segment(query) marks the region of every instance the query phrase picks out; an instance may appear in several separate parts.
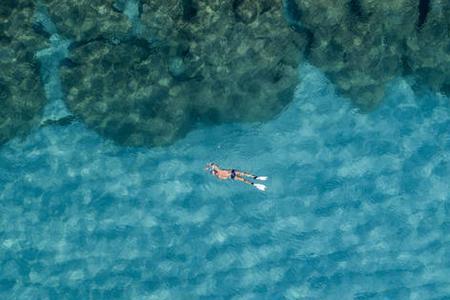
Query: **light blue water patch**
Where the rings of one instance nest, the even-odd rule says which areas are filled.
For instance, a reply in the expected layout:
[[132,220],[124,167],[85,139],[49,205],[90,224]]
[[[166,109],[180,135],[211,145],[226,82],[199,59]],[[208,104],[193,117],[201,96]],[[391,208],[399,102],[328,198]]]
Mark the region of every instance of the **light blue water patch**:
[[[0,298],[5,299],[443,299],[450,295],[450,213],[449,196],[450,160],[450,101],[441,95],[429,94],[416,98],[408,85],[400,79],[391,86],[386,103],[374,113],[361,115],[336,96],[331,86],[317,70],[304,65],[300,72],[301,81],[294,101],[275,121],[256,125],[226,125],[196,130],[171,147],[156,149],[122,148],[102,139],[78,122],[66,127],[49,126],[38,129],[24,141],[15,140],[0,148]],[[269,176],[268,191],[264,193],[238,182],[219,181],[204,172],[203,167],[208,161]]]
[[42,121],[51,120],[58,120],[71,114],[63,101],[64,96],[62,92],[61,82],[59,76],[59,70],[60,64],[68,55],[68,48],[71,41],[65,40],[55,33],[50,36],[50,47],[37,52],[36,56],[39,60],[41,64],[41,76],[46,85],[44,86],[47,98],[50,100],[44,109]]
[[38,4],[38,8],[35,13],[35,20],[36,26],[40,26],[45,33],[49,35],[49,47],[38,51],[35,55],[40,63],[41,77],[44,84],[45,93],[49,102],[45,107],[42,118],[42,124],[49,120],[57,120],[71,115],[63,101],[63,95],[59,73],[60,64],[69,55],[68,51],[71,41],[65,39],[58,34],[54,23],[50,18],[46,7],[40,1]]

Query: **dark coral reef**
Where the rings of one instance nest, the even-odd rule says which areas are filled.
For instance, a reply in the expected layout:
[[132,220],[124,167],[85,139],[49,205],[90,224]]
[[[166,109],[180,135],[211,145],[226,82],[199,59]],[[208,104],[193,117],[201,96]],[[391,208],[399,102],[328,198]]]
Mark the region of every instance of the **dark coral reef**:
[[289,28],[283,17],[281,0],[248,1],[206,1],[178,0],[164,1],[144,0],[141,4],[141,34],[114,42],[107,39],[97,39],[74,46],[70,56],[70,64],[65,65],[61,73],[67,96],[68,107],[85,121],[91,128],[123,145],[168,145],[187,133],[197,122],[216,123],[235,121],[262,121],[274,116],[291,100],[297,81],[296,69],[305,44],[300,35]]
[[[176,1],[180,9],[173,11],[173,4],[167,5],[166,10],[177,25],[171,28],[179,28],[176,32],[169,33],[165,32],[157,37],[163,42],[167,42],[173,50],[169,55],[169,73],[176,80],[189,81],[192,89],[187,96],[193,114],[204,120],[217,121],[254,121],[268,119],[282,109],[291,98],[297,79],[296,69],[300,61],[301,53],[305,43],[303,39],[289,28],[283,18],[281,1],[198,1],[185,1]],[[157,17],[151,5],[144,4],[141,21],[149,27],[163,26],[165,23],[155,24]]]
[[376,106],[383,99],[385,83],[402,73],[402,57],[405,38],[415,31],[416,0],[384,1],[362,0],[349,0],[329,1],[321,0],[309,1],[297,0],[298,8],[301,13],[299,21],[302,26],[313,33],[313,39],[309,58],[312,63],[324,71],[342,94],[351,98],[356,105],[367,111]]
[[373,0],[341,0],[337,1],[319,0],[288,0],[297,12],[294,21],[297,27],[309,32],[311,37],[309,56],[310,61],[324,71],[342,94],[351,98],[355,104],[363,110],[369,111],[377,106],[383,98],[386,83],[397,76],[414,74],[437,90],[448,92],[450,53],[449,25],[450,19],[450,2],[445,0],[428,1],[420,0],[377,1]]
[[173,80],[167,67],[168,59],[163,51],[155,51],[144,43],[138,44],[126,43],[112,44],[102,41],[96,41],[77,48],[72,51],[70,66],[62,69],[61,74],[62,80],[66,88],[68,106],[76,115],[81,117],[90,127],[121,144],[132,145],[163,145],[172,142],[186,131],[189,126],[187,110],[189,103],[183,93],[189,87],[186,82]]
[[[362,0],[228,0],[93,0],[87,1],[59,0],[42,0],[57,32],[72,41],[69,56],[60,73],[69,108],[91,128],[122,145],[155,146],[171,144],[191,130],[198,123],[216,124],[235,121],[256,122],[270,119],[282,110],[291,99],[297,82],[297,67],[304,57],[325,72],[341,94],[348,97],[363,111],[373,110],[382,101],[387,83],[399,76],[412,75],[418,84],[425,84],[435,90],[450,94],[450,0],[400,0],[396,1]],[[35,0],[2,0],[0,5],[0,102],[3,108],[0,113],[0,143],[28,130],[36,120],[45,101],[34,52],[45,43],[32,29]]]
[[411,37],[406,40],[406,48],[407,62],[410,73],[414,74],[419,78],[418,82],[427,85],[436,91],[441,91],[450,96],[450,1],[446,0],[433,0],[432,2],[426,1],[419,1],[422,3],[422,18],[418,18],[417,29]]
[[127,16],[115,9],[116,0],[92,0],[84,1],[62,0],[43,0],[47,7],[50,18],[54,22],[59,33],[64,36],[73,40],[78,43],[84,43],[98,39],[118,40],[123,39],[131,28],[131,23]]
[[25,135],[39,120],[40,114],[45,103],[45,96],[43,87],[40,80],[39,65],[35,58],[34,53],[45,45],[45,40],[33,31],[33,15],[35,8],[33,1],[2,0],[0,3],[0,108],[0,145],[17,136]]

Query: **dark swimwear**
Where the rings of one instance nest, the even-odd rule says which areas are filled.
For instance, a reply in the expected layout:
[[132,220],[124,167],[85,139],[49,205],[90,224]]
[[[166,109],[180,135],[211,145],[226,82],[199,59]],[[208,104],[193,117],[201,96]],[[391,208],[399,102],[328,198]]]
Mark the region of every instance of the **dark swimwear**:
[[233,168],[231,171],[230,178],[233,179],[236,177],[236,172]]

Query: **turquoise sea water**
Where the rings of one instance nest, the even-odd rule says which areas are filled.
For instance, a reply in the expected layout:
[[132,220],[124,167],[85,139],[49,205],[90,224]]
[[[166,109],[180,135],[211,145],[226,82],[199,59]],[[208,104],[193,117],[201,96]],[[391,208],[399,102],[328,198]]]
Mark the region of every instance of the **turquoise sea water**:
[[[23,140],[16,139],[0,148],[0,299],[449,299],[450,295],[450,100],[443,96],[425,92],[415,96],[406,80],[400,79],[391,84],[384,104],[372,114],[359,114],[344,99],[337,97],[332,86],[319,71],[307,64],[299,69],[300,82],[293,103],[274,120],[264,124],[233,124],[197,129],[171,147],[163,148],[123,148],[103,139],[78,122],[65,126],[51,125],[38,128]],[[266,194],[236,182],[220,182],[206,173],[202,167],[211,160],[225,167],[236,168],[270,176]],[[54,66],[49,59],[43,72],[51,102],[44,113],[47,118],[66,114]]]

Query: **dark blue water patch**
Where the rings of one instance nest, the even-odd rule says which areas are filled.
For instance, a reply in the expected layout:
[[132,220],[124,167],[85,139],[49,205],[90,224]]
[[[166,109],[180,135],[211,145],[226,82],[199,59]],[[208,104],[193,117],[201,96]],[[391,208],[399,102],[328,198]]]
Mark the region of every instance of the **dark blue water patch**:
[[[444,250],[442,251],[443,257],[441,261],[442,267],[443,265],[446,269],[450,269],[450,242],[446,242],[444,243],[443,244]],[[444,232],[443,234],[445,237],[446,232]]]
[[235,248],[234,245],[224,244],[226,245],[221,246],[215,245],[211,245],[207,251],[205,257],[207,261],[211,261],[213,260],[223,253],[225,252],[222,252],[228,250],[232,250]]
[[[379,189],[376,185],[376,180],[380,177],[376,174],[366,174],[362,177],[356,177],[348,179],[347,183],[348,187],[345,189],[347,198],[353,201],[361,201],[382,202],[385,198],[383,190]],[[379,197],[380,195],[383,195],[380,199]]]
[[418,237],[424,237],[424,238],[432,231],[433,231],[436,225],[436,221],[433,215],[427,214],[421,219],[417,228],[417,233]]
[[318,141],[316,139],[310,138],[299,140],[298,147],[304,151],[311,153],[316,153],[320,150],[320,146]]
[[364,199],[372,204],[381,204],[386,201],[389,197],[384,193],[381,191],[375,191],[372,193],[367,195]]
[[327,255],[327,259],[331,262],[336,263],[338,263],[342,261],[346,261],[350,260],[353,256],[355,256],[354,252],[354,248],[350,248],[350,249],[341,250],[339,251],[333,252]]
[[272,221],[273,223],[273,217],[270,215],[265,214],[263,215],[251,214],[247,212],[249,211],[241,211],[239,220],[242,224],[250,226],[251,225],[254,229],[258,230],[265,227],[267,225],[267,221]]
[[[15,252],[10,251],[6,251],[1,255],[3,256],[2,273],[2,278],[9,279],[13,279],[17,280],[18,279],[15,275],[25,274],[29,274],[30,270],[31,270],[30,266],[30,262],[26,260],[19,256],[17,256]],[[8,274],[10,271],[10,267],[8,268],[6,267],[12,265],[14,270],[12,274]]]
[[286,253],[288,257],[290,257],[289,252],[290,251],[295,249],[297,243],[300,247],[302,243],[307,243],[307,242],[316,238],[320,236],[320,232],[317,230],[306,231],[292,232],[287,230],[279,232],[274,238],[274,242],[278,242],[289,241],[293,242],[293,248],[287,249],[288,252]]
[[[201,226],[190,226],[186,228],[183,228],[186,226],[180,226],[182,227],[178,234],[181,236],[187,235],[194,236],[202,236],[202,234],[204,234],[209,231],[209,227],[207,225],[203,225]],[[187,244],[190,245],[194,246],[196,243],[200,242],[200,241],[196,239],[188,242]]]
[[380,281],[386,282],[387,287],[398,287],[403,285],[403,279],[405,275],[409,275],[409,272],[410,274],[412,270],[406,269],[393,269],[387,268],[389,269],[382,270],[378,270],[371,273],[365,273],[366,276],[371,277],[375,280]]
[[156,276],[151,276],[151,278],[147,278],[141,281],[140,288],[141,286],[142,291],[147,292],[153,292],[157,290],[162,286],[164,286],[164,281]]
[[413,125],[403,125],[405,126],[401,126],[398,130],[398,137],[402,137],[409,136],[413,135],[417,128]]
[[399,145],[389,140],[380,140],[375,136],[371,139],[363,143],[362,142],[362,147],[358,149],[358,150],[362,152],[361,154],[371,156],[378,156],[392,154],[398,154],[401,150],[399,149]]
[[406,299],[410,298],[410,297],[411,292],[409,288],[400,287],[402,288],[391,289],[377,294],[378,297],[382,297],[386,299]]
[[383,224],[382,220],[378,219],[371,219],[364,222],[365,223],[358,224],[355,228],[354,233],[358,235],[361,239],[365,239],[368,237],[370,232]]
[[220,282],[222,284],[217,288],[217,292],[225,298],[229,298],[237,294],[238,294],[241,283],[241,279],[245,274],[245,269],[230,268],[230,271],[220,271],[214,274],[214,278],[216,282]]
[[[346,129],[344,126],[344,128],[331,137],[328,137],[324,142],[324,147],[332,149],[340,149],[345,146],[350,144],[357,145],[362,144],[366,139],[363,137],[354,133],[352,133],[352,129],[350,128]],[[329,130],[336,128],[336,124],[331,124],[328,126],[330,126]]]
[[67,211],[70,209],[66,204],[61,203],[61,197],[53,197],[43,196],[39,206],[38,213],[39,219],[42,220],[60,218],[65,216]]
[[[424,164],[428,163],[430,158],[434,155],[433,148],[428,147],[424,145],[422,149],[422,147],[415,151],[408,157],[402,162],[402,172],[409,175],[410,179],[413,179],[421,176],[417,173]],[[427,154],[428,158],[426,156],[425,158],[421,156],[421,153]]]
[[82,259],[78,258],[79,259],[69,259],[59,262],[55,262],[53,266],[52,267],[51,272],[53,275],[60,274],[66,274],[67,271],[78,270],[85,267],[87,263],[86,259]]
[[421,97],[417,97],[417,102],[420,108],[419,116],[423,119],[427,119],[431,118],[435,108],[439,107],[441,105],[440,100],[439,98],[434,95],[431,91],[424,93]]
[[108,193],[110,192],[100,194],[98,192],[93,195],[93,200],[89,206],[89,210],[95,211],[98,216],[101,217],[108,212],[108,208],[120,205],[121,201],[120,197],[115,196],[113,193]]
[[148,238],[154,246],[155,245],[160,245],[164,244],[165,238],[169,237],[168,236],[161,227],[153,227],[149,229],[148,230]]
[[[421,110],[416,106],[406,106],[399,109],[392,110],[392,117],[401,122],[402,122],[404,127],[410,127],[420,123],[423,119],[423,117],[421,114]],[[402,121],[405,120],[410,121],[406,123]]]
[[16,253],[17,256],[22,258],[24,260],[29,262],[44,259],[53,256],[53,253],[45,251],[40,250],[32,247],[28,248],[26,248]]
[[253,247],[258,248],[266,245],[270,246],[274,245],[275,241],[271,235],[270,232],[263,232],[261,233],[257,233],[253,236],[249,238],[249,244]]
[[0,293],[7,293],[12,292],[9,290],[12,290],[16,284],[16,280],[14,279],[0,279]]
[[[84,285],[83,286],[73,287],[61,286],[58,288],[47,288],[48,293],[51,295],[50,300],[66,299],[70,300],[74,300],[79,299],[85,295],[90,295],[89,297],[96,298],[92,296],[91,295],[95,295],[95,293],[96,289],[92,289],[92,290],[86,287],[90,282],[91,281],[81,281],[80,285]],[[104,298],[100,298],[98,299],[102,299]]]
[[[94,299],[124,299],[129,297],[129,289],[128,287],[129,283],[126,279],[124,280],[120,277],[112,277],[112,279],[115,279],[119,286],[112,288],[105,284],[106,286],[102,288],[103,284],[99,284],[99,283],[96,279],[83,282],[81,283],[85,285],[95,286],[95,288],[91,290],[85,291],[82,288],[81,291],[83,292],[77,291],[74,296],[78,297],[82,295],[86,295],[87,294]],[[73,288],[67,288],[69,290]],[[69,294],[73,296],[73,293]],[[97,287],[100,285],[99,289]]]
[[180,253],[180,250],[176,247],[169,247],[167,248],[162,248],[160,249],[161,253],[158,254],[157,257],[160,258],[170,261],[172,262],[170,263],[177,263],[179,264],[188,262],[189,258],[187,254],[183,253]]
[[[444,221],[440,226],[441,232],[444,233],[449,232],[450,230],[450,220],[448,221]],[[446,212],[448,215],[450,208],[450,206],[447,210],[446,208]]]
[[[35,184],[23,183],[20,179],[14,182],[14,189],[9,189],[8,192],[7,197],[3,200],[3,204],[7,205],[6,204],[22,208],[26,211],[30,210],[34,210],[38,207],[40,198],[45,192],[44,188],[34,185]],[[29,200],[33,199],[33,201]]]
[[435,297],[429,299],[431,300],[450,300],[450,296],[444,296],[440,297]]
[[[127,293],[127,289],[126,287],[122,287],[116,286],[118,287],[109,288],[109,287],[103,290],[101,294],[102,299],[123,299],[126,297]],[[115,280],[119,283],[121,281],[117,280]],[[115,277],[111,278],[114,279],[114,278]]]
[[105,239],[106,240],[127,240],[125,239],[134,237],[135,226],[125,225],[111,225],[104,229],[99,229],[95,230],[93,238],[97,238],[101,240]]
[[336,177],[336,175],[333,175],[329,176],[324,177],[326,178],[321,178],[320,186],[319,187],[319,191],[320,193],[324,193],[328,192],[342,188],[343,185],[346,184],[341,178]]
[[181,285],[182,281],[180,278],[179,274],[171,276],[169,276],[165,277],[163,280],[164,284],[170,287],[176,287]]
[[307,280],[310,287],[316,290],[323,290],[329,287],[330,283],[330,279],[326,276],[312,276]]
[[442,209],[442,203],[434,200],[433,202],[428,202],[426,206],[420,210],[421,216],[416,231],[419,237],[421,236],[425,237],[429,232],[434,230],[434,229],[438,223],[438,219],[436,219],[436,215],[438,215]]
[[[438,138],[439,141],[445,140],[444,139],[445,136],[448,140],[448,135],[446,136],[446,133],[447,135],[449,131],[450,125],[450,120],[446,121],[441,122],[433,127],[431,130],[430,135],[434,135],[433,136]],[[444,142],[441,146],[446,148],[448,149],[449,148]],[[450,111],[448,111],[448,114],[450,114]]]
[[291,182],[292,185],[295,186],[294,188],[297,194],[303,196],[317,195],[320,189],[321,184],[319,179],[318,181],[317,176],[313,176],[313,175],[306,177],[303,175],[301,180],[296,180]]
[[269,290],[267,286],[264,284],[258,284],[250,290],[254,295],[254,297],[259,297],[259,299],[264,299],[264,297],[268,297],[269,296],[268,294]]
[[375,299],[377,297],[377,293],[375,292],[359,292],[355,294],[354,299],[355,300],[366,300]]
[[315,261],[303,261],[293,260],[289,260],[285,262],[288,266],[288,267],[284,274],[282,281],[285,285],[297,284],[306,280],[311,274],[315,273],[316,268],[315,267]]
[[174,204],[178,204],[180,208],[181,207],[193,213],[197,211],[205,204],[203,203],[198,201],[198,198],[194,197],[192,193],[187,193],[175,200]]
[[413,167],[405,166],[402,171],[403,174],[408,174],[408,176],[401,176],[399,185],[400,189],[400,193],[410,196],[407,198],[412,199],[410,198],[415,197],[427,188],[427,185],[423,182],[423,178],[418,174],[417,168],[413,165]]
[[412,159],[419,163],[420,162],[425,161],[429,161],[435,156],[440,153],[441,149],[442,148],[433,143],[427,143],[418,148],[417,151],[411,158]]
[[333,205],[328,205],[316,208],[314,211],[314,214],[319,217],[329,217],[335,214],[339,208],[339,206],[335,204],[331,204]]
[[442,241],[438,240],[433,240],[426,244],[422,251],[420,251],[421,256],[422,255],[426,254],[427,255],[438,255],[441,250],[445,248],[444,246],[448,247],[448,243],[446,246]]
[[207,280],[207,275],[205,274],[193,274],[186,279],[187,284],[192,285],[190,286],[195,286],[199,285]]

